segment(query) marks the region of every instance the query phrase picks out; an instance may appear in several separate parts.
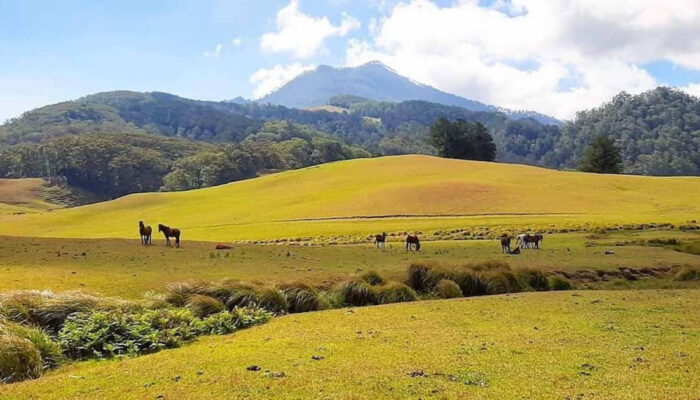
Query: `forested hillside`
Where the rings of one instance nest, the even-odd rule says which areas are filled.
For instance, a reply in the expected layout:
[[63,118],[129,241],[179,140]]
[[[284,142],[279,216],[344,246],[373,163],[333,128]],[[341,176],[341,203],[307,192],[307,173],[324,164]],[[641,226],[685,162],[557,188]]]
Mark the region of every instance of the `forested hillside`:
[[592,138],[600,135],[613,138],[621,149],[625,173],[651,175],[700,175],[700,99],[674,89],[661,87],[638,95],[631,95],[623,92],[599,108],[578,113],[576,119],[563,127],[561,136],[552,150],[547,152],[542,161],[546,165],[558,168],[575,167],[583,154],[585,147]]

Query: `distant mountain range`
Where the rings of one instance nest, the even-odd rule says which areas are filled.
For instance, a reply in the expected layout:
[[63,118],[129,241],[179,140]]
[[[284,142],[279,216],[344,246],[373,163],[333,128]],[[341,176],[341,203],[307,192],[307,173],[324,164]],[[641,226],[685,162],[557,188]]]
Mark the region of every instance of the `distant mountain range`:
[[[562,125],[562,122],[552,117],[531,111],[515,111],[485,104],[445,92],[402,76],[382,63],[374,61],[357,67],[347,68],[339,68],[323,65],[298,76],[273,92],[259,99],[259,103],[281,105],[291,108],[306,108],[327,105],[332,97],[347,95],[356,96],[376,101],[387,102],[399,102],[417,100],[464,108],[471,111],[492,112],[502,112],[512,119],[532,118],[544,124]],[[241,97],[230,101],[236,103],[241,103]]]

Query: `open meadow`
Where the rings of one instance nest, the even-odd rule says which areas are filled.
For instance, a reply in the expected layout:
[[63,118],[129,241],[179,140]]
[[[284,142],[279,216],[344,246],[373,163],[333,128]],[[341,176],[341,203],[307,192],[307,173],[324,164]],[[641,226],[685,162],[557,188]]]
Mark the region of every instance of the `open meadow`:
[[[700,319],[690,311],[700,306],[700,211],[698,178],[657,178],[584,174],[513,165],[450,160],[421,156],[403,156],[333,163],[195,191],[141,194],[80,207],[0,217],[0,346],[14,356],[0,360],[0,372],[7,384],[0,385],[0,398],[135,398],[195,399],[210,398],[637,398],[642,391],[650,398],[698,398]],[[181,248],[169,247],[155,228],[152,245],[142,246],[138,238],[139,219],[154,227],[164,222],[182,229]],[[517,255],[503,254],[498,238],[525,232],[545,234],[539,249],[527,248]],[[407,233],[417,233],[423,242],[420,251],[407,251],[403,241]],[[375,248],[373,234],[388,232],[386,248]]]

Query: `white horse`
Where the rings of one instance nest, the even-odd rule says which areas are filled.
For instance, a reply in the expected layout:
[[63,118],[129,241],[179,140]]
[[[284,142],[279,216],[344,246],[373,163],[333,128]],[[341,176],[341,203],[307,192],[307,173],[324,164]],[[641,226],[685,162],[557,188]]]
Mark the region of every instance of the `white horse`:
[[529,243],[525,242],[525,237],[529,234],[518,234],[516,238],[516,247],[521,247],[519,248],[523,249],[527,248],[528,244]]

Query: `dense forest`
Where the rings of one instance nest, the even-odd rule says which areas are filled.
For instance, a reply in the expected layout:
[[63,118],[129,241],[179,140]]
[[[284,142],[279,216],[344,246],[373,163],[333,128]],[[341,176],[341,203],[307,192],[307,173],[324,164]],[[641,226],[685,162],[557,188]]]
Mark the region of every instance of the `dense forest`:
[[431,125],[441,118],[484,124],[497,147],[497,161],[513,162],[557,168],[575,168],[581,163],[586,146],[595,136],[610,137],[621,150],[623,173],[655,175],[700,175],[700,100],[675,89],[659,88],[639,95],[621,94],[599,108],[578,113],[575,119],[562,126],[546,125],[529,118],[514,120],[499,112],[480,112],[422,101],[380,102],[352,96],[334,97],[327,109],[304,110],[247,102],[212,102],[191,100],[164,93],[106,92],[33,110],[0,126],[0,176],[18,177],[65,176],[69,183],[111,197],[136,192],[158,190],[179,190],[203,187],[255,176],[262,171],[298,168],[325,162],[360,157],[413,153],[436,154],[428,141]]

